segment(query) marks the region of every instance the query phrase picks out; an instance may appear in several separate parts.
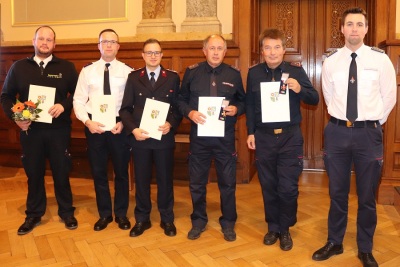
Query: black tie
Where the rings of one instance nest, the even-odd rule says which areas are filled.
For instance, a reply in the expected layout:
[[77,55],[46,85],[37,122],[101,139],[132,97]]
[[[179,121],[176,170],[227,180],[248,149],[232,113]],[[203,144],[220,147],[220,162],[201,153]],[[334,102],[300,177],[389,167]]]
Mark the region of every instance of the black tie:
[[42,61],[38,64],[40,65],[41,75],[43,75],[44,69],[43,64],[44,66],[44,62]]
[[150,82],[152,87],[154,88],[156,82],[154,76],[156,75],[154,74],[156,73],[152,72],[149,74],[151,75]]
[[217,96],[217,88],[216,77],[215,72],[217,71],[213,70],[212,69],[210,80],[210,96]]
[[109,76],[109,69],[108,69],[110,65],[110,63],[106,63],[105,65],[104,74],[104,83],[103,87],[104,91],[104,95],[111,95],[110,85]]
[[357,119],[358,115],[357,106],[357,65],[355,59],[357,56],[356,52],[351,54],[352,60],[350,65],[349,76],[348,90],[347,101],[347,109],[346,116],[349,121],[353,122]]

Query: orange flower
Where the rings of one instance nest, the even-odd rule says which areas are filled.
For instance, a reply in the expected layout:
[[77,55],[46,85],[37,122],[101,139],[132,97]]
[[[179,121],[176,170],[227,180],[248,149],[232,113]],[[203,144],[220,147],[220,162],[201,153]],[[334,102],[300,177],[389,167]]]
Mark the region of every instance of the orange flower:
[[25,106],[23,103],[17,102],[19,103],[17,103],[12,107],[12,111],[16,113],[22,112],[24,110]]
[[24,104],[29,107],[36,108],[35,102],[34,104],[30,99],[29,101],[25,101]]

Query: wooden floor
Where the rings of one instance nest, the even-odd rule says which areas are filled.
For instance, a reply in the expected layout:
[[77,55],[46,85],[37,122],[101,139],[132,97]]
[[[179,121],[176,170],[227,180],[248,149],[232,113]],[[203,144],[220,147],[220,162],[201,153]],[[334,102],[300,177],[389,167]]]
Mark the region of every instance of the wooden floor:
[[[192,241],[187,239],[187,233],[191,226],[189,216],[191,212],[191,202],[187,182],[181,181],[175,183],[175,211],[178,233],[176,237],[166,237],[159,226],[160,218],[155,204],[156,190],[152,190],[153,211],[151,215],[153,227],[145,232],[142,236],[134,238],[129,237],[129,231],[120,230],[116,223],[112,223],[102,232],[93,232],[93,226],[98,218],[92,180],[72,177],[71,182],[79,227],[75,231],[67,230],[59,221],[51,176],[46,178],[46,186],[48,197],[48,206],[46,214],[42,219],[42,224],[26,235],[20,237],[15,233],[25,217],[25,201],[27,189],[26,180],[23,170],[19,169],[0,167],[0,244],[0,266],[170,266],[329,266],[362,266],[357,257],[356,234],[356,212],[357,200],[353,185],[350,197],[349,218],[348,227],[344,242],[344,253],[323,262],[311,261],[311,254],[325,243],[327,234],[327,216],[329,203],[326,174],[317,172],[304,172],[300,180],[300,191],[298,217],[298,222],[291,230],[295,248],[287,252],[280,251],[279,242],[271,246],[264,246],[262,241],[267,229],[264,218],[260,187],[255,177],[250,184],[241,184],[237,186],[237,198],[238,220],[236,226],[237,238],[236,242],[226,242],[223,238],[218,221],[220,215],[219,194],[216,184],[208,184],[208,205],[209,223],[206,230],[198,240]],[[400,266],[400,215],[393,206],[378,205],[378,224],[374,241],[374,255],[381,267]],[[129,217],[133,225],[134,195],[132,191],[129,212]]]

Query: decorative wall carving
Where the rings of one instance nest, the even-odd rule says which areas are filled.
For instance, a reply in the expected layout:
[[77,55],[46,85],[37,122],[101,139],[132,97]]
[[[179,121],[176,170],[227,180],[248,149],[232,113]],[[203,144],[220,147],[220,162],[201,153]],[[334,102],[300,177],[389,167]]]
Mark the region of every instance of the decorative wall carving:
[[293,39],[294,35],[294,16],[295,2],[297,1],[286,1],[284,2],[277,2],[276,6],[277,8],[278,19],[276,21],[276,27],[285,33],[286,39],[287,37],[286,46],[288,48],[295,48],[294,45]]

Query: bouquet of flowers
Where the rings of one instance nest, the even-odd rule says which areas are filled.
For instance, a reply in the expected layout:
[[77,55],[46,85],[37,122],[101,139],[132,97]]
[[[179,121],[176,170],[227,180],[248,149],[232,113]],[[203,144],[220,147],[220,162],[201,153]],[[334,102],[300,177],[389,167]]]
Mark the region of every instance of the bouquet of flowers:
[[39,117],[39,113],[43,110],[38,108],[39,102],[35,103],[31,101],[26,101],[23,103],[18,100],[17,100],[16,104],[12,107],[12,111],[13,111],[12,117],[14,121],[23,121],[27,120],[34,121],[38,119]]

